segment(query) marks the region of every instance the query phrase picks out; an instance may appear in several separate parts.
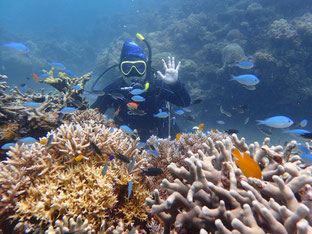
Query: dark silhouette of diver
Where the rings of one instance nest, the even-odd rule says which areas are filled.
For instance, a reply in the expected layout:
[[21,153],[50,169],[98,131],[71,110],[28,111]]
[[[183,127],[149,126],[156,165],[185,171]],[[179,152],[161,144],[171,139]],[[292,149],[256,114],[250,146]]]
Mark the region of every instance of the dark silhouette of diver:
[[[101,113],[105,113],[108,108],[114,108],[115,112],[114,122],[118,125],[126,125],[133,129],[137,129],[140,138],[144,141],[154,134],[162,138],[167,138],[169,134],[173,136],[180,131],[174,120],[173,122],[169,117],[163,118],[158,118],[153,116],[161,111],[165,111],[170,112],[170,108],[169,102],[177,106],[184,107],[190,105],[190,97],[183,84],[178,78],[178,73],[180,61],[176,67],[174,57],[168,57],[168,66],[163,59],[163,63],[165,70],[165,74],[158,72],[151,68],[151,49],[147,41],[139,34],[136,36],[147,45],[149,52],[149,56],[147,60],[142,48],[132,41],[125,41],[121,52],[120,63],[105,70],[97,79],[93,85],[92,90],[94,89],[95,85],[102,76],[110,69],[118,66],[123,76],[119,78],[102,90],[106,93],[102,96],[98,97],[96,101],[91,105],[91,108],[98,108]],[[135,95],[135,91],[144,92],[138,95],[146,100],[139,102],[132,99]]]

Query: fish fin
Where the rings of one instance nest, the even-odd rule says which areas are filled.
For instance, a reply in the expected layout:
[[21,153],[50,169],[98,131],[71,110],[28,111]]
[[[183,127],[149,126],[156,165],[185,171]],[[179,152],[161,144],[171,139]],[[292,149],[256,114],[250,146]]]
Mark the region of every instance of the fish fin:
[[264,124],[264,120],[255,120],[257,121],[257,125],[259,125]]
[[231,79],[228,81],[232,81],[237,79],[236,78],[234,75],[230,74],[231,75]]
[[233,160],[239,160],[243,159],[243,158],[239,150],[237,149],[239,148],[235,148],[235,149],[232,153],[232,154],[236,159]]

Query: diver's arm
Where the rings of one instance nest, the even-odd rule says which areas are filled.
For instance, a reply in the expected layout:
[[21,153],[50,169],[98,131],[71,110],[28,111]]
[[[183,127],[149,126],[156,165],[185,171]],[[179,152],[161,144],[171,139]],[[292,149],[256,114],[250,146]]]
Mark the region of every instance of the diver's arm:
[[105,95],[98,97],[96,101],[91,105],[91,108],[98,108],[101,113],[105,113],[107,109],[111,107],[113,103],[113,99],[111,98],[110,93],[113,90],[118,90],[121,85],[123,81],[122,78],[118,78],[114,80],[114,82],[105,87],[103,90],[105,93]]

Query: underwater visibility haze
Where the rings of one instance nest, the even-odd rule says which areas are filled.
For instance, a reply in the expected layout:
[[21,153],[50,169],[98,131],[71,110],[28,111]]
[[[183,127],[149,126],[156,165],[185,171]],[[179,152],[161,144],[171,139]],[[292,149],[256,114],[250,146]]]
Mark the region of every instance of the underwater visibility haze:
[[104,1],[58,0],[54,1],[22,0],[16,1],[0,0],[0,11],[0,229],[4,233],[33,233],[37,232],[58,233],[112,233],[118,230],[125,233],[229,233],[234,230],[243,233],[312,233],[312,181],[311,170],[312,111],[311,107],[312,93],[312,2],[304,0],[293,1],[289,0],[189,0],[173,1],[135,0]]

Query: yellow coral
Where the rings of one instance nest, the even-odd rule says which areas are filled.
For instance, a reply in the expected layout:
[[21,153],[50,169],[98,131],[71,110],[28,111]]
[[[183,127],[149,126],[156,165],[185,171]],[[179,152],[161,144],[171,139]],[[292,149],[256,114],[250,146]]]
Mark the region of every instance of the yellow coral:
[[[18,220],[30,230],[40,226],[44,229],[61,219],[65,215],[69,217],[75,217],[79,215],[97,230],[101,229],[99,225],[104,222],[110,224],[116,221],[117,216],[123,219],[129,224],[137,220],[144,220],[147,216],[145,206],[145,199],[149,193],[146,187],[142,185],[144,178],[135,173],[129,174],[125,163],[117,159],[110,161],[108,155],[120,152],[131,158],[136,157],[138,164],[143,158],[144,154],[139,154],[139,150],[135,147],[138,141],[124,136],[121,130],[110,131],[110,127],[91,121],[76,123],[64,124],[47,136],[53,134],[53,141],[48,148],[38,143],[32,144],[29,148],[24,145],[16,145],[9,151],[6,166],[1,169],[4,173],[0,175],[0,180],[6,185],[7,176],[11,176],[9,170],[23,171],[23,178],[27,178],[27,184],[14,192],[17,194],[11,197],[15,199],[2,204],[15,213],[10,217]],[[94,142],[103,153],[102,157],[91,150],[90,141]],[[133,184],[131,196],[127,200],[128,185],[131,180]],[[109,162],[107,173],[103,177],[102,172],[105,162]],[[79,162],[75,161],[76,156],[81,154],[85,158]],[[84,112],[83,117],[91,115]],[[98,114],[94,112],[91,116]],[[80,119],[78,114],[76,119]]]

